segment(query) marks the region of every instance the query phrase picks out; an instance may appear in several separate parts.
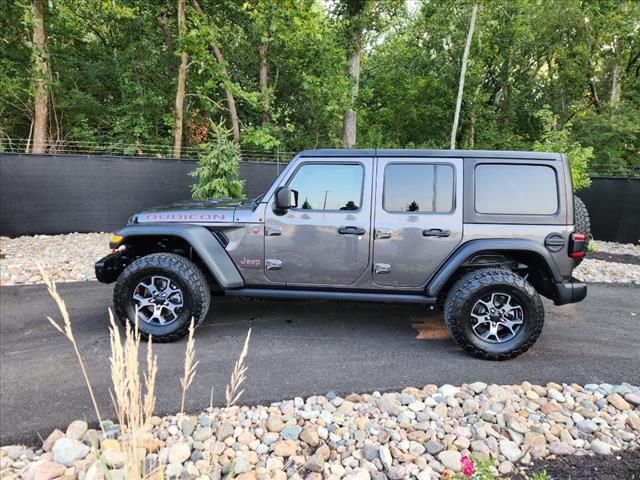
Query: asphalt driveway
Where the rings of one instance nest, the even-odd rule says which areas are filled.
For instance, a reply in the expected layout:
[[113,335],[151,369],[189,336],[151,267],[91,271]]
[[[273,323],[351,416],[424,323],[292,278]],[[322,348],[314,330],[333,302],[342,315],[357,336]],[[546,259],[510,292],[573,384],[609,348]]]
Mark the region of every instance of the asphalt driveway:
[[[421,386],[428,383],[461,383],[479,380],[490,383],[549,382],[621,382],[640,383],[640,286],[592,284],[585,302],[558,308],[547,302],[547,321],[541,337],[532,350],[517,359],[500,363],[477,360],[466,355],[439,329],[433,327],[438,318],[424,307],[349,303],[250,301],[227,298],[215,298],[209,317],[196,333],[196,354],[199,364],[196,379],[188,395],[187,409],[194,411],[207,407],[212,386],[214,404],[223,403],[224,389],[249,327],[253,329],[247,364],[249,368],[243,403],[264,403],[298,395],[303,396],[334,390],[339,393],[400,389],[408,385]],[[0,444],[19,441],[31,442],[76,418],[95,420],[71,345],[46,322],[46,315],[58,316],[55,306],[43,286],[0,287]],[[111,301],[111,287],[92,282],[59,285],[59,290],[68,303],[76,336],[104,416],[110,417],[107,311]],[[185,341],[154,346],[159,359],[157,412],[166,413],[178,410]],[[418,340],[414,324],[427,321],[425,334],[436,339]]]

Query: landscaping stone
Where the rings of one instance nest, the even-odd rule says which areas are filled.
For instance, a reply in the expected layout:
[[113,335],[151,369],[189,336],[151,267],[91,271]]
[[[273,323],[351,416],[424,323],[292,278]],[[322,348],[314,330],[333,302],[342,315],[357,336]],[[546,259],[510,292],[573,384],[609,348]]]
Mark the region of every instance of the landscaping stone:
[[602,455],[607,455],[611,454],[611,445],[602,441],[598,439],[594,439],[590,444],[591,449],[597,454]]
[[[530,462],[566,455],[611,455],[620,451],[640,448],[640,409],[633,399],[640,394],[640,387],[628,384],[593,384],[584,386],[550,383],[544,386],[525,382],[521,385],[491,385],[475,382],[471,384],[406,388],[401,392],[351,394],[344,398],[336,394],[277,402],[270,406],[217,408],[197,416],[178,415],[152,418],[149,429],[139,437],[146,473],[161,465],[166,479],[193,480],[206,476],[211,480],[221,480],[234,468],[235,480],[345,480],[398,480],[409,478],[420,480],[439,480],[446,471],[459,472],[461,456],[471,454],[490,461],[496,474],[507,476],[525,472]],[[124,457],[128,438],[120,436],[120,427],[109,421],[102,423],[108,435],[86,428],[83,421],[75,421],[64,431],[54,431],[36,452],[19,445],[0,447],[0,469],[9,480],[53,480],[53,475],[62,480],[106,480],[103,469],[95,467],[98,453],[110,470],[111,480],[125,480]],[[88,444],[99,445],[99,452],[91,452]]]
[[68,427],[66,431],[66,436],[72,439],[77,440],[81,440],[88,429],[88,425],[86,421],[80,420],[76,420],[71,422]]
[[444,467],[453,471],[457,472],[461,470],[461,464],[460,460],[462,456],[461,453],[455,450],[445,450],[447,451],[440,452],[437,457]]
[[316,454],[311,456],[307,458],[307,460],[305,464],[305,468],[310,471],[319,473],[323,471],[324,464],[324,460],[321,456]]
[[190,458],[191,454],[191,447],[186,443],[181,442],[175,444],[170,448],[168,456],[169,463],[179,464],[183,463]]
[[71,467],[75,461],[85,458],[90,453],[90,447],[79,441],[66,437],[62,437],[55,442],[52,450],[53,456],[53,460],[57,463]]

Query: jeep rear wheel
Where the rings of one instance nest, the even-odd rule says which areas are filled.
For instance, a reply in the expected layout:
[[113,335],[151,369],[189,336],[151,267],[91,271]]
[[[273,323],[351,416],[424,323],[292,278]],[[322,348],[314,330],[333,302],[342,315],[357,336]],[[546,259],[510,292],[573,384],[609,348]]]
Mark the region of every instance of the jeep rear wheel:
[[466,274],[455,283],[449,292],[445,302],[445,322],[453,339],[467,352],[477,357],[490,360],[504,360],[513,358],[525,352],[534,344],[541,332],[544,322],[544,309],[540,297],[532,286],[518,274],[499,268],[487,268],[473,271]]
[[190,260],[179,255],[167,253],[157,253],[140,258],[129,265],[119,277],[114,289],[114,304],[117,317],[124,324],[136,318],[139,330],[143,336],[152,336],[155,342],[171,342],[186,336],[192,317],[196,325],[200,324],[207,314],[210,302],[209,286],[205,277],[199,268]]

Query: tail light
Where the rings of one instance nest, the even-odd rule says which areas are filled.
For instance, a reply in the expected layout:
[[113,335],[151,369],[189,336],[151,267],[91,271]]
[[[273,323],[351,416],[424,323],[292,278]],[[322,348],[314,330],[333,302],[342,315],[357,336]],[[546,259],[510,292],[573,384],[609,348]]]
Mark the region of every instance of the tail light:
[[572,233],[571,236],[569,246],[569,256],[573,258],[581,258],[585,256],[586,250],[586,239],[585,234],[581,233]]

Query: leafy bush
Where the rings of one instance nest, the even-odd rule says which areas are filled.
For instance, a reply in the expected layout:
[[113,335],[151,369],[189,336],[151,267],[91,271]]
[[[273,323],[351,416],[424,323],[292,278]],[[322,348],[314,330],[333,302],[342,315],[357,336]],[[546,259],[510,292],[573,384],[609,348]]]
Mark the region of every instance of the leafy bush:
[[240,152],[239,146],[231,140],[231,131],[224,126],[223,122],[217,123],[211,122],[212,141],[200,146],[201,152],[198,166],[190,175],[198,178],[198,183],[192,186],[192,195],[194,199],[201,199],[221,197],[228,197],[238,199],[243,197],[244,182],[238,179]]
[[563,128],[558,128],[558,121],[557,116],[552,113],[548,106],[538,111],[535,116],[543,123],[543,133],[540,140],[533,143],[533,150],[537,151],[558,152],[567,154],[571,167],[573,186],[575,191],[587,187],[592,183],[588,173],[589,163],[594,156],[592,147],[584,147],[577,141],[572,139],[571,124],[567,123]]

